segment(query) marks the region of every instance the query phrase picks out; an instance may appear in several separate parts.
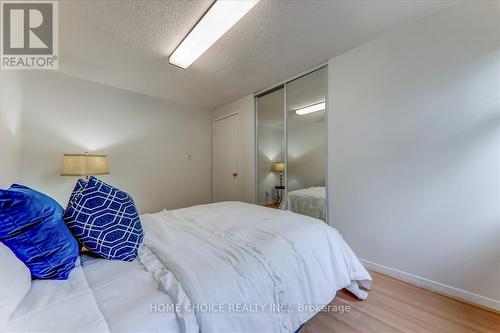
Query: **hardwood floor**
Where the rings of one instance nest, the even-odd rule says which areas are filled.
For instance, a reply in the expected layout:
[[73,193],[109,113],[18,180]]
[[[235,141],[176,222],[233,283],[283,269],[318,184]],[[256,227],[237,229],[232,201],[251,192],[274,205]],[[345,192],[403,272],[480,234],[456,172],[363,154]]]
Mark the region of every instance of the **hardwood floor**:
[[450,332],[454,333],[467,332],[500,332],[500,314],[496,313],[420,288],[375,272],[371,272],[374,281],[368,299],[364,301],[360,301],[345,290],[338,293],[330,305],[351,305],[351,311],[342,314],[333,312],[320,312],[304,325],[300,333],[367,332],[387,333],[392,332]]

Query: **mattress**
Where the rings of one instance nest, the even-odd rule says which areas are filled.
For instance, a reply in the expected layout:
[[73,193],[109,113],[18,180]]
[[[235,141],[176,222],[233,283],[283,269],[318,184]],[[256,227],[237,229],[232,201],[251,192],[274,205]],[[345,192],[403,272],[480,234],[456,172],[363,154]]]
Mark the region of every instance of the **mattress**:
[[306,188],[292,191],[288,192],[287,197],[288,209],[294,212],[323,220],[326,221],[326,201],[325,199],[326,195],[326,191],[325,187],[310,187]]

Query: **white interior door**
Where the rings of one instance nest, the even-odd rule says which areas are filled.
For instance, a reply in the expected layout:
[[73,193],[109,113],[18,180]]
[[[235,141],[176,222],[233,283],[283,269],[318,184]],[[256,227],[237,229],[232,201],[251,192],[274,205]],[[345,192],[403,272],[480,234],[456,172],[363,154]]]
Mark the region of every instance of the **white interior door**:
[[241,201],[239,161],[239,114],[236,114],[213,121],[213,198],[214,202],[227,201]]

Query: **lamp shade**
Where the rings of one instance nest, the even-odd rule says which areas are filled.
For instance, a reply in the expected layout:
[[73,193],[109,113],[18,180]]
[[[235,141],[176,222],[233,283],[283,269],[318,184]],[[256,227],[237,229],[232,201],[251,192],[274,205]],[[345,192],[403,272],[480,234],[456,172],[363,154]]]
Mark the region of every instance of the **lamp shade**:
[[281,162],[275,162],[272,169],[273,171],[282,172],[285,170],[285,163]]
[[61,171],[61,176],[83,176],[98,175],[109,174],[109,167],[106,155],[78,154],[64,154],[62,170]]

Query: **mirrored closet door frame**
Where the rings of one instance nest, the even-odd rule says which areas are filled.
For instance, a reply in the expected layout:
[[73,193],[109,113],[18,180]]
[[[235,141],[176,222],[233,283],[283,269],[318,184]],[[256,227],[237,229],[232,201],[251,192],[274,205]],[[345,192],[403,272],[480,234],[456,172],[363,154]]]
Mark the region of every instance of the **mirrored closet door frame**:
[[330,209],[331,205],[329,204],[330,200],[328,178],[329,169],[328,166],[328,148],[329,144],[328,137],[328,117],[329,111],[328,90],[328,63],[322,63],[295,76],[267,88],[254,93],[254,106],[255,128],[255,204],[259,203],[260,184],[259,133],[259,129],[258,104],[259,98],[263,97],[278,90],[283,89],[283,103],[284,143],[284,156],[285,168],[283,172],[283,183],[285,186],[283,196],[285,206],[286,202],[288,187],[288,116],[287,111],[288,107],[287,100],[287,87],[289,83],[308,75],[316,71],[324,68],[327,73],[325,76],[325,149],[324,153],[325,159],[325,203],[326,217],[325,222],[330,224],[330,218],[331,214]]

